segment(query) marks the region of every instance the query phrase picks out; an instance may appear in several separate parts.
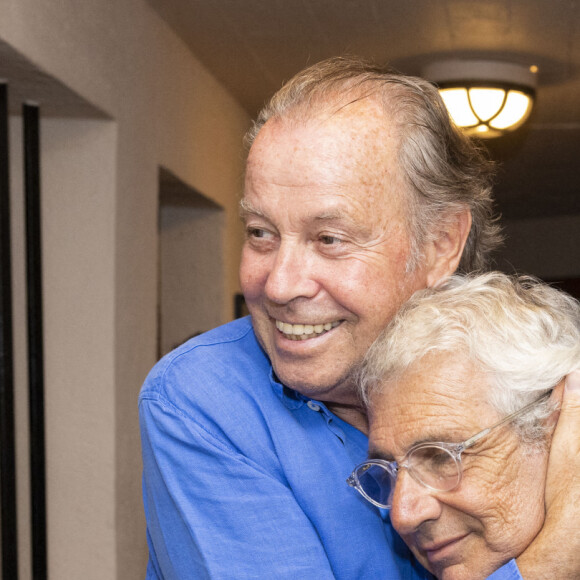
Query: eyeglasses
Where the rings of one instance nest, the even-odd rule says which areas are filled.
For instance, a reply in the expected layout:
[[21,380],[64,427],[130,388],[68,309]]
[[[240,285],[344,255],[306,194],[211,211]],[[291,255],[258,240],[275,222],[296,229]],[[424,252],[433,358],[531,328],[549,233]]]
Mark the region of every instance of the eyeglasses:
[[418,483],[434,491],[446,492],[455,489],[461,481],[463,469],[461,458],[461,453],[486,436],[493,430],[510,422],[550,396],[551,390],[531,403],[511,414],[495,424],[479,432],[463,442],[457,443],[435,442],[425,442],[414,445],[406,453],[401,463],[377,459],[371,459],[357,466],[347,480],[348,485],[355,488],[363,497],[377,507],[390,509],[399,469],[405,468]]

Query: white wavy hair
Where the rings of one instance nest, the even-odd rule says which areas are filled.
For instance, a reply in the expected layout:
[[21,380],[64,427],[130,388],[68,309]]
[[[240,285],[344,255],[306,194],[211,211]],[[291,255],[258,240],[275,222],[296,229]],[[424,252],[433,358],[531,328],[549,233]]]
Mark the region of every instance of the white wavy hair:
[[[452,277],[438,288],[419,291],[406,303],[369,350],[359,373],[359,385],[363,400],[368,404],[373,395],[385,388],[396,388],[396,379],[431,353],[462,353],[490,380],[481,387],[489,389],[488,401],[501,415],[507,415],[521,408],[554,387],[569,373],[580,368],[580,303],[569,295],[529,276],[509,276],[497,271],[484,274]],[[532,442],[542,440],[546,434],[540,422],[554,410],[554,404],[547,402],[538,406],[514,423],[522,439]]]

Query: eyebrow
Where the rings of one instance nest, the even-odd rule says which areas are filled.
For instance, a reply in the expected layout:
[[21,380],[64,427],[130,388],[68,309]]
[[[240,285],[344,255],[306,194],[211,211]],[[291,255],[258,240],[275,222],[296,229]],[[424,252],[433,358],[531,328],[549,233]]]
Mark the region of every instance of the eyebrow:
[[251,202],[244,198],[242,198],[239,203],[239,208],[240,216],[243,217],[246,215],[253,215],[266,218],[266,214],[261,210],[255,207]]
[[367,455],[367,459],[380,459],[386,461],[392,461],[395,459],[392,455],[384,453],[374,448],[369,448]]
[[313,219],[318,222],[325,222],[329,223],[336,222],[341,222],[346,224],[350,228],[361,231],[365,231],[365,224],[358,220],[353,219],[349,214],[339,209],[333,209],[314,216]]
[[346,219],[350,219],[342,212],[335,210],[330,210],[314,217],[317,220],[324,221],[328,221]]
[[[365,224],[352,218],[349,214],[339,209],[332,209],[312,217],[313,220],[317,222],[337,222],[341,221],[346,223],[349,228],[361,232],[367,231],[366,230]],[[267,214],[262,210],[253,205],[250,201],[245,198],[242,198],[239,203],[239,211],[242,218],[249,215],[269,219]]]
[[[330,210],[314,217],[313,219],[320,221],[345,220],[355,222],[343,212],[335,210]],[[256,207],[246,198],[242,198],[239,203],[239,208],[241,213],[246,213],[266,217],[266,214],[260,209]]]
[[353,217],[347,213],[338,209],[332,209],[313,217],[314,221],[320,224],[336,224],[345,227],[356,235],[367,235],[369,232],[368,226],[360,220],[353,219]]
[[[461,443],[463,440],[459,441],[455,441],[451,438],[444,436],[443,437],[436,435],[430,435],[414,441],[409,445],[405,451],[405,454],[414,446],[426,443],[432,443],[443,442],[451,444]],[[385,453],[374,447],[369,447],[367,457],[369,459],[379,459],[387,461],[395,461],[394,456],[391,454]]]

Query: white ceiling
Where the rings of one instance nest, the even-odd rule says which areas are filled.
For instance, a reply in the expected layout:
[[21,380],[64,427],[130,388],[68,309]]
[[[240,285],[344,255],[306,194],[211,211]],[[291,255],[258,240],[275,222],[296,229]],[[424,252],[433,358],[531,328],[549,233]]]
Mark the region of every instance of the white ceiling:
[[580,0],[148,0],[204,64],[230,91],[252,116],[283,82],[305,66],[332,55],[353,54],[391,65],[406,73],[418,75],[425,64],[443,57],[496,59],[540,67],[537,103],[528,127],[491,145],[492,153],[502,164],[496,191],[499,208],[506,218],[529,217],[580,213],[580,19]]

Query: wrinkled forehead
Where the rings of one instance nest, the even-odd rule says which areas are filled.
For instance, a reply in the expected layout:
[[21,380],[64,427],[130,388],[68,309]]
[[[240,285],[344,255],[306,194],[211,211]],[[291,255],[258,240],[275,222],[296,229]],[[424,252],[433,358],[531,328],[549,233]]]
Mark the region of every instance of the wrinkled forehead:
[[337,180],[357,178],[366,186],[373,184],[379,187],[400,177],[397,159],[399,140],[396,129],[377,100],[366,98],[342,104],[325,107],[302,114],[299,109],[290,111],[288,115],[269,119],[258,134],[250,150],[247,163],[246,176],[268,169],[281,173],[295,169],[297,165],[308,166],[309,174],[317,171],[316,164],[322,163],[321,171],[327,172],[327,164],[334,164],[334,170]]
[[326,114],[305,121],[293,119],[270,119],[263,128],[252,147],[248,161],[244,192],[244,198],[256,203],[264,203],[267,198],[302,194],[309,194],[309,204],[340,205],[344,211],[348,209],[370,225],[396,220],[405,220],[406,210],[404,187],[396,154],[396,145],[387,125],[382,118],[383,112],[373,103],[354,103],[330,116]]
[[492,408],[490,403],[491,379],[464,353],[459,350],[452,352],[439,352],[429,353],[417,360],[406,369],[394,376],[386,376],[375,394],[371,397],[370,414],[394,415],[407,408],[415,415],[425,414],[431,416],[445,416],[455,409],[460,416],[470,409]]
[[490,425],[500,418],[497,412],[489,403],[487,378],[469,360],[451,355],[427,356],[409,370],[394,379],[386,379],[381,390],[372,397],[369,407],[369,416],[371,447],[388,449],[400,453],[416,443],[427,441],[441,441],[458,442],[474,434],[482,428]]

